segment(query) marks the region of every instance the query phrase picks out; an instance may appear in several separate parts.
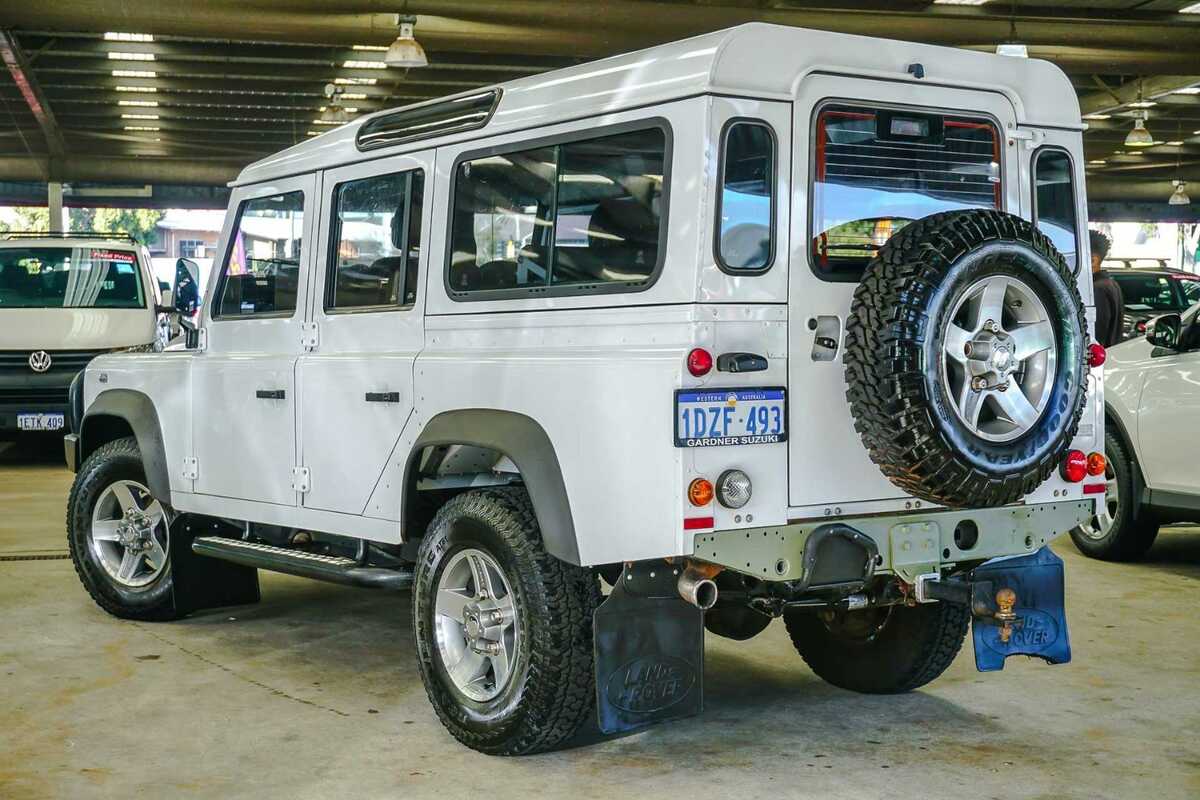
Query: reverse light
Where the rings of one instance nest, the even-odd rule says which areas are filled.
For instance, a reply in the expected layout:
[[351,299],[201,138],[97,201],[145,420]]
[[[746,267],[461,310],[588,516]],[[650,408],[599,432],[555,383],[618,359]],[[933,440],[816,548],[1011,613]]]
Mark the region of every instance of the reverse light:
[[1069,450],[1060,466],[1060,473],[1063,479],[1072,483],[1077,483],[1082,481],[1087,474],[1088,468],[1088,460],[1086,455],[1080,450]]
[[688,497],[689,501],[692,505],[697,507],[709,505],[712,501],[714,497],[714,488],[712,483],[706,479],[702,478],[696,478],[690,484],[688,488]]
[[702,348],[694,348],[688,353],[687,360],[687,367],[691,375],[695,377],[701,377],[709,373],[713,366],[713,357],[708,351]]
[[1097,452],[1093,452],[1087,456],[1086,470],[1088,475],[1093,476],[1104,475],[1107,465],[1105,456],[1101,453]]
[[1088,363],[1090,367],[1098,367],[1103,365],[1106,360],[1106,349],[1098,343],[1091,343],[1088,347]]
[[723,472],[718,478],[716,485],[716,496],[721,505],[731,509],[740,509],[748,503],[752,495],[752,484],[747,474],[740,469],[730,469]]

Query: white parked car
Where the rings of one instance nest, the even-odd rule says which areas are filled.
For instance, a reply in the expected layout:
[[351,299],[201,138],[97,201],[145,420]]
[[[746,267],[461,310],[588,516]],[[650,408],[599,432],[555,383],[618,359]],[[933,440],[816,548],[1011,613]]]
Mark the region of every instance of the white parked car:
[[72,232],[65,234],[35,233],[0,233],[0,436],[20,431],[62,431],[67,424],[68,389],[74,377],[96,356],[112,351],[160,346],[165,342],[159,328],[160,290],[151,270],[148,251],[128,237],[109,233]]
[[1181,314],[1166,314],[1148,322],[1146,336],[1127,341],[1109,350],[1104,377],[1106,388],[1106,502],[1091,522],[1072,531],[1072,537],[1079,549],[1087,555],[1108,560],[1132,560],[1149,550],[1163,524],[1177,522],[1200,522],[1200,471],[1195,463],[1200,441],[1200,386],[1195,379],[1200,369],[1200,304]]
[[[363,118],[245,168],[234,187],[205,305],[183,350],[103,358],[89,366],[68,456],[79,467],[69,506],[69,543],[85,587],[113,615],[168,620],[199,608],[257,600],[257,567],[356,585],[412,589],[418,664],[430,699],[448,731],[472,748],[501,755],[547,750],[569,738],[596,707],[602,731],[621,730],[700,710],[704,630],[745,640],[782,616],[800,655],[826,681],[865,693],[909,691],[937,677],[957,654],[973,616],[977,666],[997,670],[1009,654],[1068,660],[1061,565],[1046,543],[1091,517],[1103,479],[1086,474],[1087,454],[1102,447],[1101,393],[1087,391],[1090,290],[1080,120],[1073,86],[1051,63],[758,24]],[[192,310],[191,266],[183,261],[177,301]],[[615,587],[605,600],[598,575]]]

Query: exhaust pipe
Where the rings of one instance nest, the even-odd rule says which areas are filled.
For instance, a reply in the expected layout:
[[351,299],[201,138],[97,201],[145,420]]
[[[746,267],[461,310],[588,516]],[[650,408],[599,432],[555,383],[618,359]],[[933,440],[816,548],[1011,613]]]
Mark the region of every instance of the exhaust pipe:
[[717,565],[705,564],[689,561],[686,567],[679,577],[677,584],[678,591],[683,600],[703,610],[708,610],[716,604],[718,597],[718,588],[713,578],[723,569]]

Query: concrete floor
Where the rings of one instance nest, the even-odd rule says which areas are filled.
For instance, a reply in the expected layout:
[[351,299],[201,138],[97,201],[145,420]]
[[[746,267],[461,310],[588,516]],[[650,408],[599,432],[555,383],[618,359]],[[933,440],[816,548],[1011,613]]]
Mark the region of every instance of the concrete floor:
[[747,644],[708,637],[705,715],[621,738],[604,739],[592,731],[572,750],[521,759],[490,759],[461,747],[442,730],[428,705],[412,657],[409,599],[262,573],[263,603],[199,615],[177,623],[141,624],[112,619],[95,607],[78,584],[69,559],[15,560],[11,557],[65,554],[64,504],[71,477],[57,460],[57,444],[24,444],[0,456],[0,798],[279,797],[558,798],[754,796],[833,798],[1155,798],[1200,798],[1200,618],[1189,605],[1200,598],[1200,531],[1185,528],[1163,534],[1145,562],[1121,566],[1086,560],[1066,540],[1055,547],[1066,561],[1074,663],[1053,668],[1030,660],[1011,660],[1003,673],[976,674],[970,643],[944,677],[922,691],[899,697],[863,697],[832,688],[815,677],[792,651],[780,622]]

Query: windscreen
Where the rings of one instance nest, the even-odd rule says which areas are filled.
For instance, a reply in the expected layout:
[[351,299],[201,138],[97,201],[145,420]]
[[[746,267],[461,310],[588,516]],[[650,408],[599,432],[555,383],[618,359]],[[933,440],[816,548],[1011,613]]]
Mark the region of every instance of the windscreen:
[[143,308],[144,295],[135,252],[87,247],[53,247],[0,248],[0,308]]

